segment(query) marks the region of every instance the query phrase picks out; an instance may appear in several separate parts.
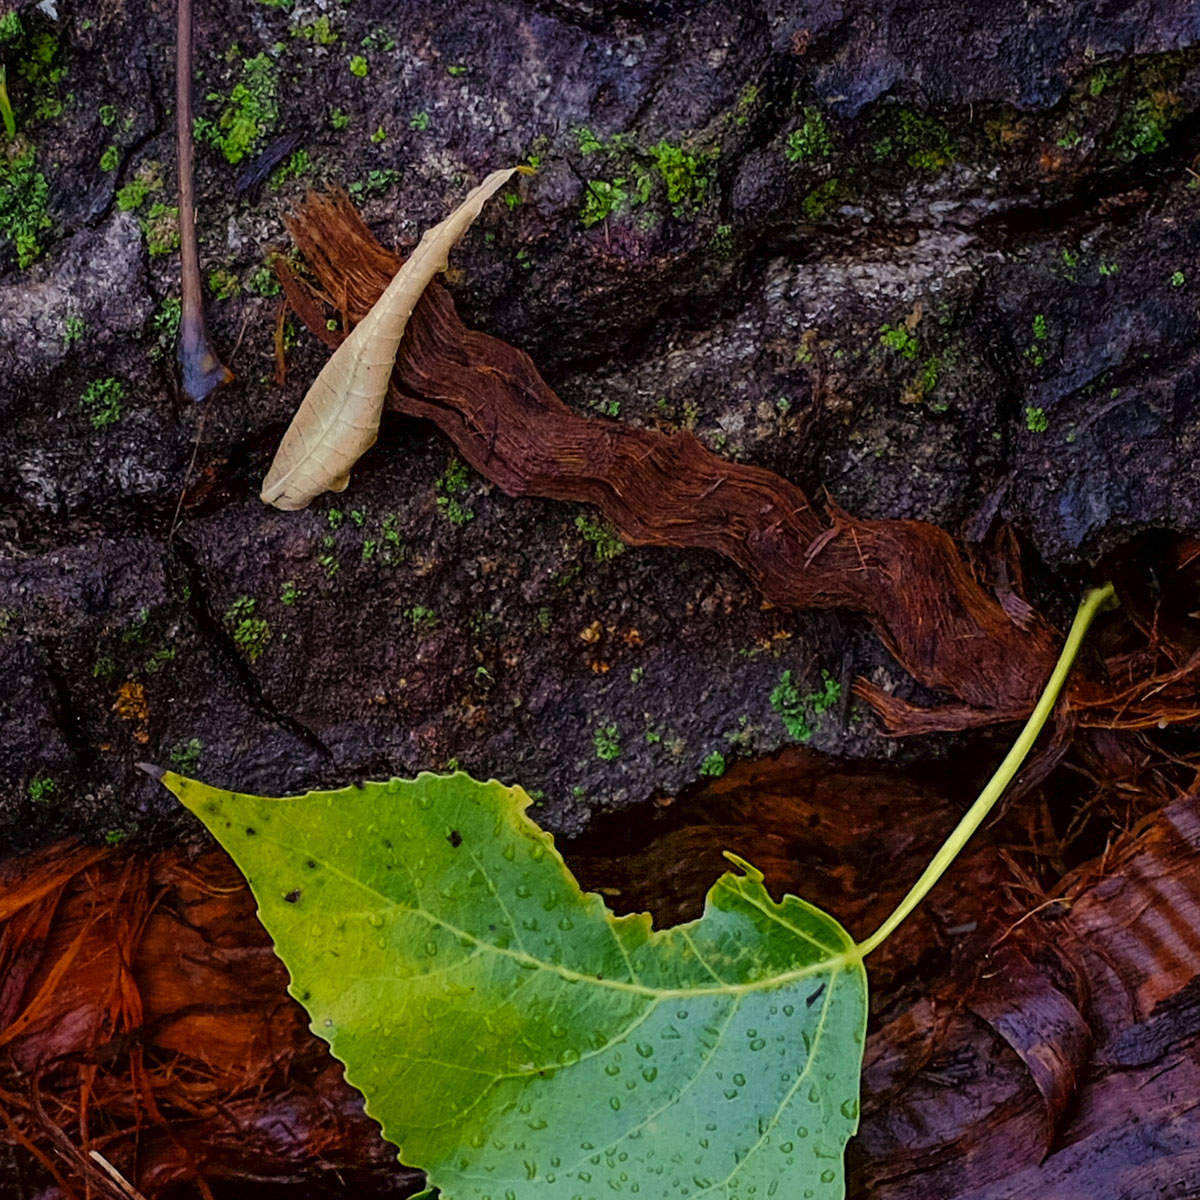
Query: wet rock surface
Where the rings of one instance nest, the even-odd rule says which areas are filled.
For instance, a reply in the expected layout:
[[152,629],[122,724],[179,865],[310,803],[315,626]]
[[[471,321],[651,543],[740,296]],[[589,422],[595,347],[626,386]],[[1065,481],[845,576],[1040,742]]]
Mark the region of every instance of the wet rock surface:
[[[345,493],[289,515],[260,504],[257,487],[280,434],[324,353],[286,325],[287,384],[273,382],[277,297],[266,259],[288,245],[281,218],[309,185],[345,185],[384,242],[407,248],[489,168],[534,159],[539,169],[488,210],[457,252],[449,283],[467,320],[528,350],[562,398],[585,412],[668,430],[690,427],[716,452],[776,470],[860,516],[921,518],[979,537],[993,518],[1008,518],[1070,604],[1089,563],[1148,529],[1200,532],[1197,324],[1200,319],[1200,25],[1193,4],[1066,5],[1041,13],[969,5],[656,3],[382,4],[201,4],[196,17],[199,222],[210,326],[239,379],[198,410],[177,397],[171,366],[180,281],[174,244],[173,5],[61,6],[57,23],[30,8],[0,30],[18,133],[0,153],[0,849],[17,849],[68,829],[108,838],[184,827],[133,762],[167,761],[218,783],[277,792],[452,764],[525,784],[550,828],[577,833],[595,810],[631,805],[793,739],[771,700],[784,675],[803,699],[812,743],[846,755],[938,754],[938,744],[900,747],[833,691],[858,673],[915,696],[914,686],[854,618],[764,609],[745,579],[715,556],[617,548],[593,513],[565,505],[509,499],[464,469],[429,429],[391,417]],[[177,528],[173,518],[197,436],[201,440]]]

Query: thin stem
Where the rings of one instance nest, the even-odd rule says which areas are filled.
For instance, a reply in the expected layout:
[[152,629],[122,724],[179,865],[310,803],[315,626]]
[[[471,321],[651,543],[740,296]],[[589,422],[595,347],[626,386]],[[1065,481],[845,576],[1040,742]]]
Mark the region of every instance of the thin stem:
[[179,223],[181,266],[181,315],[177,353],[184,393],[199,402],[234,377],[214,350],[205,324],[195,225],[194,156],[192,93],[192,0],[177,0],[176,114],[179,191]]
[[1057,662],[1043,692],[1020,734],[988,784],[934,857],[927,868],[900,904],[874,934],[858,944],[859,953],[865,957],[885,941],[929,893],[988,815],[1022,765],[1052,711],[1077,655],[1084,637],[1096,614],[1114,598],[1114,586],[1109,583],[1089,592],[1080,605]]

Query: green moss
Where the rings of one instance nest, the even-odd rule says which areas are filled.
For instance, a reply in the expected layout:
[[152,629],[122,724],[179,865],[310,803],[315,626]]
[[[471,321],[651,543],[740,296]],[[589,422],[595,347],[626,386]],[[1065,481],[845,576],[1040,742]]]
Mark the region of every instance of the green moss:
[[216,119],[196,118],[195,135],[199,141],[218,147],[231,164],[239,163],[257,148],[261,140],[273,129],[279,113],[277,94],[278,87],[277,68],[264,52],[242,61],[240,78],[225,101],[219,93],[209,93],[207,100],[224,105]]
[[47,213],[49,188],[44,175],[35,168],[35,149],[31,146],[22,149],[15,145],[7,150],[0,150],[0,234],[12,244],[16,252],[19,267],[24,270],[41,255],[40,234],[52,226]]
[[1048,429],[1049,425],[1048,419],[1042,407],[1026,406],[1025,411],[1026,429],[1032,433],[1043,433]]
[[291,607],[295,606],[303,596],[303,591],[298,586],[294,580],[288,580],[282,585],[280,595],[280,601],[285,605]]
[[251,597],[243,595],[237,598],[226,612],[224,620],[235,645],[252,664],[261,657],[267,643],[271,640],[272,634],[268,621],[254,615],[257,607],[257,601]]
[[1177,93],[1164,84],[1164,73],[1169,74],[1163,65],[1151,65],[1143,74],[1139,89],[1144,91],[1131,101],[1121,105],[1119,116],[1112,128],[1106,148],[1117,163],[1126,164],[1140,157],[1154,154],[1166,146],[1170,130],[1185,112]]
[[429,113],[423,110],[414,113],[409,123],[409,128],[418,132],[425,132],[430,128],[431,120]]
[[1098,270],[1099,275],[1106,278],[1118,274],[1119,270],[1119,265],[1115,262],[1111,263],[1099,263]]
[[[685,219],[693,215],[703,202],[710,186],[716,150],[696,152],[663,140],[646,150],[635,147],[625,135],[618,134],[603,142],[585,127],[574,130],[583,154],[604,153],[613,169],[611,179],[595,178],[588,180],[580,216],[581,223],[588,228],[612,216],[648,203],[657,188],[661,188],[674,216]],[[651,214],[642,221],[649,228],[657,218]]]
[[144,180],[136,178],[119,189],[116,194],[116,202],[120,211],[136,211],[145,200],[150,190],[149,184]]
[[1089,80],[1087,86],[1088,94],[1093,98],[1100,98],[1109,87],[1124,81],[1128,73],[1128,66],[1123,64],[1112,66],[1102,66],[1097,68]]
[[601,761],[610,762],[617,760],[622,752],[619,728],[615,723],[609,723],[596,729],[593,736],[593,742],[595,754]]
[[341,130],[346,128],[350,122],[350,117],[345,111],[338,107],[332,107],[329,112],[329,126],[335,130]]
[[95,429],[105,428],[118,422],[121,418],[122,404],[125,394],[124,386],[117,378],[109,377],[91,381],[80,396],[80,407]]
[[835,209],[839,201],[841,186],[838,178],[832,178],[825,181],[807,193],[802,202],[802,209],[807,219],[815,221],[823,219]]
[[36,805],[47,806],[54,802],[59,792],[57,781],[51,775],[40,773],[30,779],[27,786],[27,793],[31,801]]
[[576,139],[577,148],[580,154],[584,156],[599,152],[603,149],[603,143],[588,127],[580,126],[570,130]]
[[760,92],[758,84],[750,83],[743,88],[734,107],[734,123],[740,128],[747,123],[750,114],[758,100]]
[[700,768],[700,776],[705,777],[719,778],[726,772],[727,764],[724,755],[717,751],[713,751],[703,761]]
[[237,277],[234,273],[223,268],[217,268],[210,272],[208,279],[208,289],[218,300],[226,300],[240,293],[240,284]]
[[904,326],[895,326],[886,324],[880,327],[880,342],[907,360],[915,360],[918,356],[920,349],[919,339]]
[[120,159],[118,148],[115,144],[110,144],[105,150],[101,156],[99,164],[101,170],[107,172],[115,171],[119,165]]
[[588,180],[584,195],[584,203],[580,215],[580,221],[584,228],[588,228],[623,210],[626,206],[628,199],[624,178],[618,178],[610,182],[600,179]]
[[149,608],[141,607],[136,615],[130,622],[127,628],[122,631],[121,638],[122,643],[126,645],[143,645],[149,637]]
[[666,187],[667,198],[676,217],[686,216],[700,206],[709,187],[715,153],[696,154],[665,141],[661,141],[649,150],[654,166]]
[[919,170],[940,171],[958,158],[958,150],[945,124],[935,117],[906,108],[897,111],[891,122],[890,132],[874,144],[875,157],[881,160],[899,156],[911,167]]
[[57,62],[60,42],[57,31],[46,29],[31,32],[18,22],[9,27],[13,34],[8,40],[14,48],[4,57],[15,64],[15,72],[22,82],[29,116],[36,121],[51,121],[61,116],[71,95],[64,100],[60,95],[59,86],[66,73],[64,67]]
[[175,660],[177,656],[177,650],[173,647],[164,647],[155,651],[147,661],[144,668],[147,674],[153,676],[161,672],[167,665]]
[[1039,368],[1043,366],[1045,361],[1045,348],[1043,344],[1047,337],[1048,327],[1044,314],[1038,313],[1032,318],[1032,342],[1025,352],[1025,357],[1031,362],[1033,366]]
[[8,45],[19,41],[24,38],[25,30],[19,14],[15,11],[10,11],[0,16],[0,45]]
[[97,111],[98,117],[102,126],[106,128],[110,127],[114,124],[117,115],[116,108],[110,104],[101,104]]
[[461,77],[467,73],[469,68],[464,64],[448,65],[446,69],[448,75],[455,78]]
[[798,741],[806,741],[810,739],[813,731],[806,718],[798,690],[793,682],[791,670],[785,670],[781,675],[778,683],[771,693],[769,700],[772,708],[780,717],[789,736]]
[[310,170],[311,166],[310,156],[306,150],[301,149],[296,151],[272,173],[271,186],[273,190],[277,190],[289,179],[301,177]]
[[249,290],[259,296],[268,297],[278,296],[282,291],[277,276],[270,266],[263,266],[255,271],[249,284]]
[[584,516],[580,516],[575,519],[575,527],[591,546],[596,562],[607,562],[624,553],[627,547],[612,527],[605,523],[595,522]]
[[340,38],[340,32],[332,27],[329,16],[323,14],[309,23],[298,27],[292,30],[292,36],[319,45],[327,46],[335,44]]
[[387,139],[387,134],[384,126],[380,125],[377,129],[370,137],[370,141],[374,144],[381,144]]
[[138,221],[146,240],[147,252],[152,256],[159,256],[171,253],[179,248],[178,208],[157,201],[150,208],[147,214]]
[[68,347],[82,338],[85,328],[84,319],[74,314],[68,316],[64,321],[62,330],[64,346]]
[[400,171],[395,168],[376,168],[369,170],[365,180],[357,180],[350,183],[347,190],[352,197],[356,199],[364,198],[384,191],[391,187],[400,177]]
[[349,70],[351,74],[357,77],[362,78],[367,76],[369,72],[369,65],[367,59],[361,55],[354,55],[349,60]]
[[1170,286],[1174,288],[1182,287],[1186,281],[1184,272],[1180,270],[1176,270],[1170,277]]
[[822,683],[820,689],[808,694],[805,699],[815,714],[822,715],[837,705],[841,698],[842,687],[840,683],[834,679],[827,670],[822,670]]
[[802,124],[788,135],[785,151],[787,158],[793,162],[827,158],[833,152],[833,142],[824,116],[820,109],[807,105],[802,111]]
[[474,512],[466,508],[459,499],[467,490],[469,485],[469,472],[466,464],[457,458],[451,458],[441,477],[434,483],[437,494],[436,502],[440,511],[453,525],[462,526],[475,518]]
[[803,742],[811,738],[813,731],[809,716],[820,717],[839,702],[841,695],[841,685],[826,671],[822,671],[822,684],[819,689],[802,696],[794,682],[791,670],[784,670],[777,685],[770,695],[770,703],[775,712],[779,715],[789,735],[795,740]]
[[422,632],[431,630],[439,624],[439,620],[435,611],[431,608],[418,604],[406,609],[403,614],[406,619],[410,621],[414,632]]
[[157,359],[163,357],[174,345],[178,336],[178,330],[181,317],[181,298],[174,296],[170,296],[163,299],[150,321],[150,327],[155,336],[156,343],[151,352],[151,357]]

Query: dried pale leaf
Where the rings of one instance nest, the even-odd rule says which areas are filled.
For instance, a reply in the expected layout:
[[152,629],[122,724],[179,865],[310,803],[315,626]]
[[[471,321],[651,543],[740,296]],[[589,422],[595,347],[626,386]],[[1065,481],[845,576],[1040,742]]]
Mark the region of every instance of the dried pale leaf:
[[447,219],[425,233],[420,243],[366,316],[331,357],[311,387],[284,436],[262,487],[261,500],[284,510],[302,509],[325,490],[343,491],[355,462],[375,442],[392,367],[410,315],[426,286],[448,265],[448,254],[478,216],[485,202],[514,175],[516,167],[492,172]]

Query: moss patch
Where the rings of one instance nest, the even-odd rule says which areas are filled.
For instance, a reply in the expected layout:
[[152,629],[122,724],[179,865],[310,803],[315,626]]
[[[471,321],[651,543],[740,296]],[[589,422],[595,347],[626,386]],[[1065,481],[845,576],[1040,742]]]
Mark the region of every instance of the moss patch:
[[788,134],[784,153],[791,162],[827,158],[833,152],[833,144],[824,115],[818,108],[810,106],[803,109],[801,125]]
[[125,393],[124,385],[115,377],[94,380],[88,384],[80,398],[80,406],[94,428],[99,429],[105,428],[120,421]]
[[199,141],[219,148],[231,165],[238,163],[257,148],[262,139],[272,130],[278,117],[278,80],[276,66],[264,53],[242,61],[240,78],[234,85],[227,99],[217,92],[208,93],[206,99],[211,103],[224,105],[216,118],[198,117],[195,122],[195,135]]
[[34,147],[26,145],[11,147],[7,156],[0,150],[0,233],[14,248],[19,266],[23,269],[32,264],[41,254],[40,234],[52,225],[46,211],[49,189],[45,176],[36,169]]

